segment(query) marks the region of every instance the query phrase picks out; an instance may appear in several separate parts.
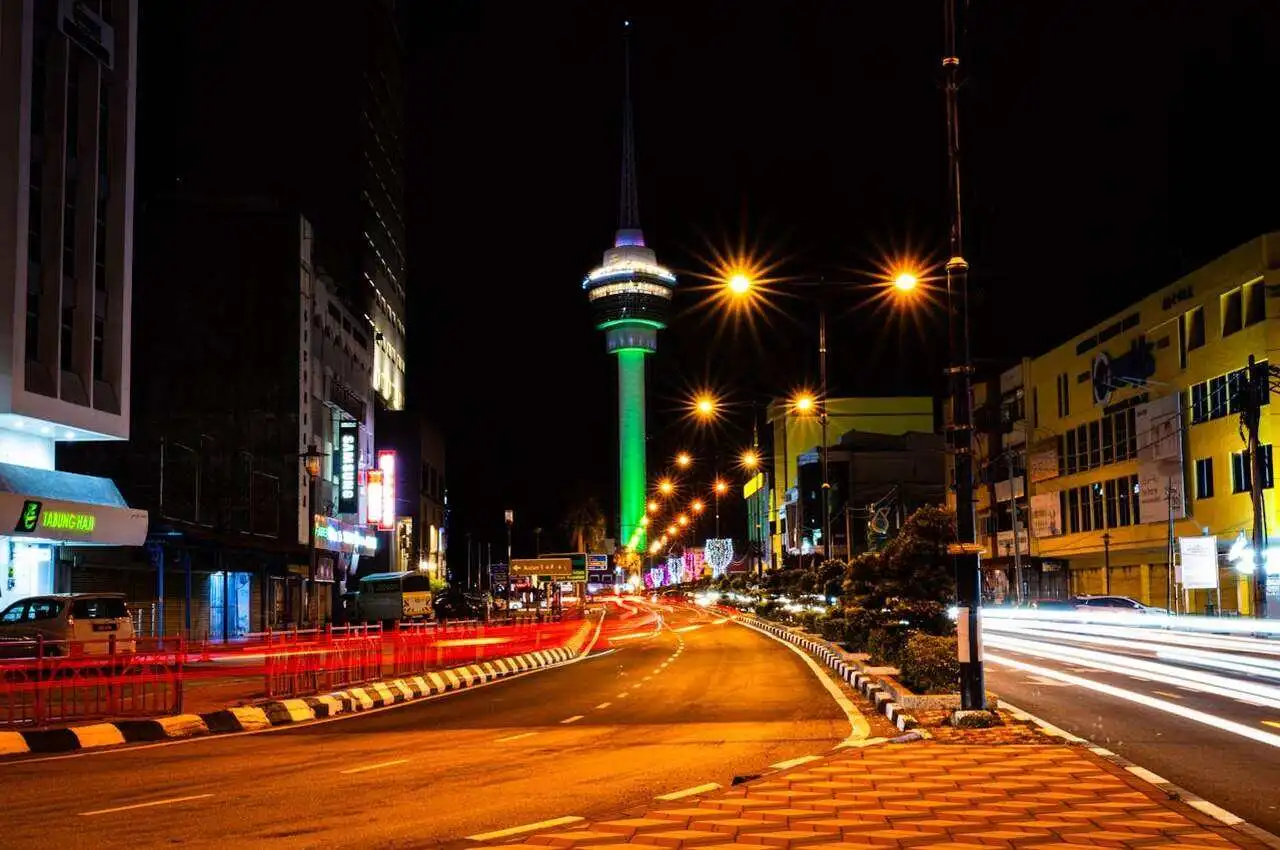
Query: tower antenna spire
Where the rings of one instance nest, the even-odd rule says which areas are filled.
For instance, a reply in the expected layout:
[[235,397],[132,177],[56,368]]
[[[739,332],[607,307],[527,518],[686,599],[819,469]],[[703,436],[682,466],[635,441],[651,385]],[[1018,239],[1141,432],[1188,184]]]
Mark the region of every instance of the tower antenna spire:
[[632,23],[629,19],[623,21],[624,72],[624,88],[622,134],[622,156],[619,223],[619,229],[639,229],[638,193],[636,172],[633,115],[630,81],[631,59],[630,38]]

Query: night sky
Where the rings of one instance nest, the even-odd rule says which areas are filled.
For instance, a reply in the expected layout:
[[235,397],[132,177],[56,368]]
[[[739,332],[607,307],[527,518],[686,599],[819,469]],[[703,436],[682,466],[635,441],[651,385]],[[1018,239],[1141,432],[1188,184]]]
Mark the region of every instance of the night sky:
[[[411,389],[447,429],[453,565],[465,563],[465,533],[502,545],[502,508],[516,510],[516,555],[532,547],[531,528],[543,527],[543,550],[553,547],[568,503],[593,494],[612,512],[615,486],[614,365],[590,319],[580,280],[610,243],[617,224],[621,78],[621,20],[631,18],[641,220],[649,244],[692,290],[714,249],[753,244],[795,278],[859,279],[900,253],[945,260],[948,207],[941,79],[942,3],[698,3],[495,4],[411,3],[405,32],[409,46]],[[1280,171],[1268,118],[1280,78],[1280,5],[1273,2],[1029,3],[974,3],[961,41],[966,253],[972,266],[974,355],[981,361],[1037,354],[1241,242],[1280,226]],[[755,336],[714,319],[701,291],[682,291],[650,372],[651,469],[687,446],[703,457],[736,454],[749,429],[751,403],[816,380],[815,312],[793,300]],[[908,321],[870,310],[853,295],[837,295],[830,344],[832,394],[937,392],[945,338],[937,314]],[[714,387],[737,403],[732,423],[720,436],[692,433],[679,419],[686,394],[700,384]]]

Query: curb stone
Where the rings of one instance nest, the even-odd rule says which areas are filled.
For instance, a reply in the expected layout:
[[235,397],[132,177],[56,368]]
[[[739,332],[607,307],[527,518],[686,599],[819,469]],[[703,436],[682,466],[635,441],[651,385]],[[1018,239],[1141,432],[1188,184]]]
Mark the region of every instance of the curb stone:
[[739,617],[739,622],[751,628],[760,629],[800,647],[809,652],[828,666],[844,681],[856,690],[901,731],[905,732],[919,725],[914,717],[906,713],[887,690],[875,679],[847,663],[830,647],[783,627],[754,618],[750,621]]
[[580,653],[565,646],[438,671],[383,680],[323,695],[267,701],[254,705],[233,707],[200,714],[183,714],[144,719],[123,720],[52,729],[0,731],[0,756],[62,753],[130,743],[154,742],[202,736],[250,731],[317,720],[384,707],[465,689],[513,675],[562,664],[579,657]]

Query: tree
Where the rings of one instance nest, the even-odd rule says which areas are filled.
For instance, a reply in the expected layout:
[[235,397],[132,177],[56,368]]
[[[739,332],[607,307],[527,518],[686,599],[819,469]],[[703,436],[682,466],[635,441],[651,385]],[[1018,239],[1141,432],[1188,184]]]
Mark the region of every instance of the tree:
[[898,534],[880,552],[859,554],[850,562],[844,586],[846,592],[864,608],[880,610],[888,599],[926,602],[949,603],[954,597],[954,570],[946,548],[955,540],[954,513],[932,506],[920,508],[910,516]]
[[606,534],[606,518],[596,499],[589,496],[572,505],[561,525],[569,539],[571,550],[575,552],[598,552],[602,548]]

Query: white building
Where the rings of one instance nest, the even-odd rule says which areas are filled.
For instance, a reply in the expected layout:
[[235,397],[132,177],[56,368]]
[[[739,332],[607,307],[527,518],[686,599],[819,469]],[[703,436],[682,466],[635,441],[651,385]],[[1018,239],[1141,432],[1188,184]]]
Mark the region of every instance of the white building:
[[59,543],[141,545],[147,533],[147,512],[130,510],[111,480],[55,471],[55,444],[60,441],[127,440],[130,427],[130,338],[137,4],[135,0],[5,0],[0,3],[0,608],[23,596],[67,588],[55,554]]

